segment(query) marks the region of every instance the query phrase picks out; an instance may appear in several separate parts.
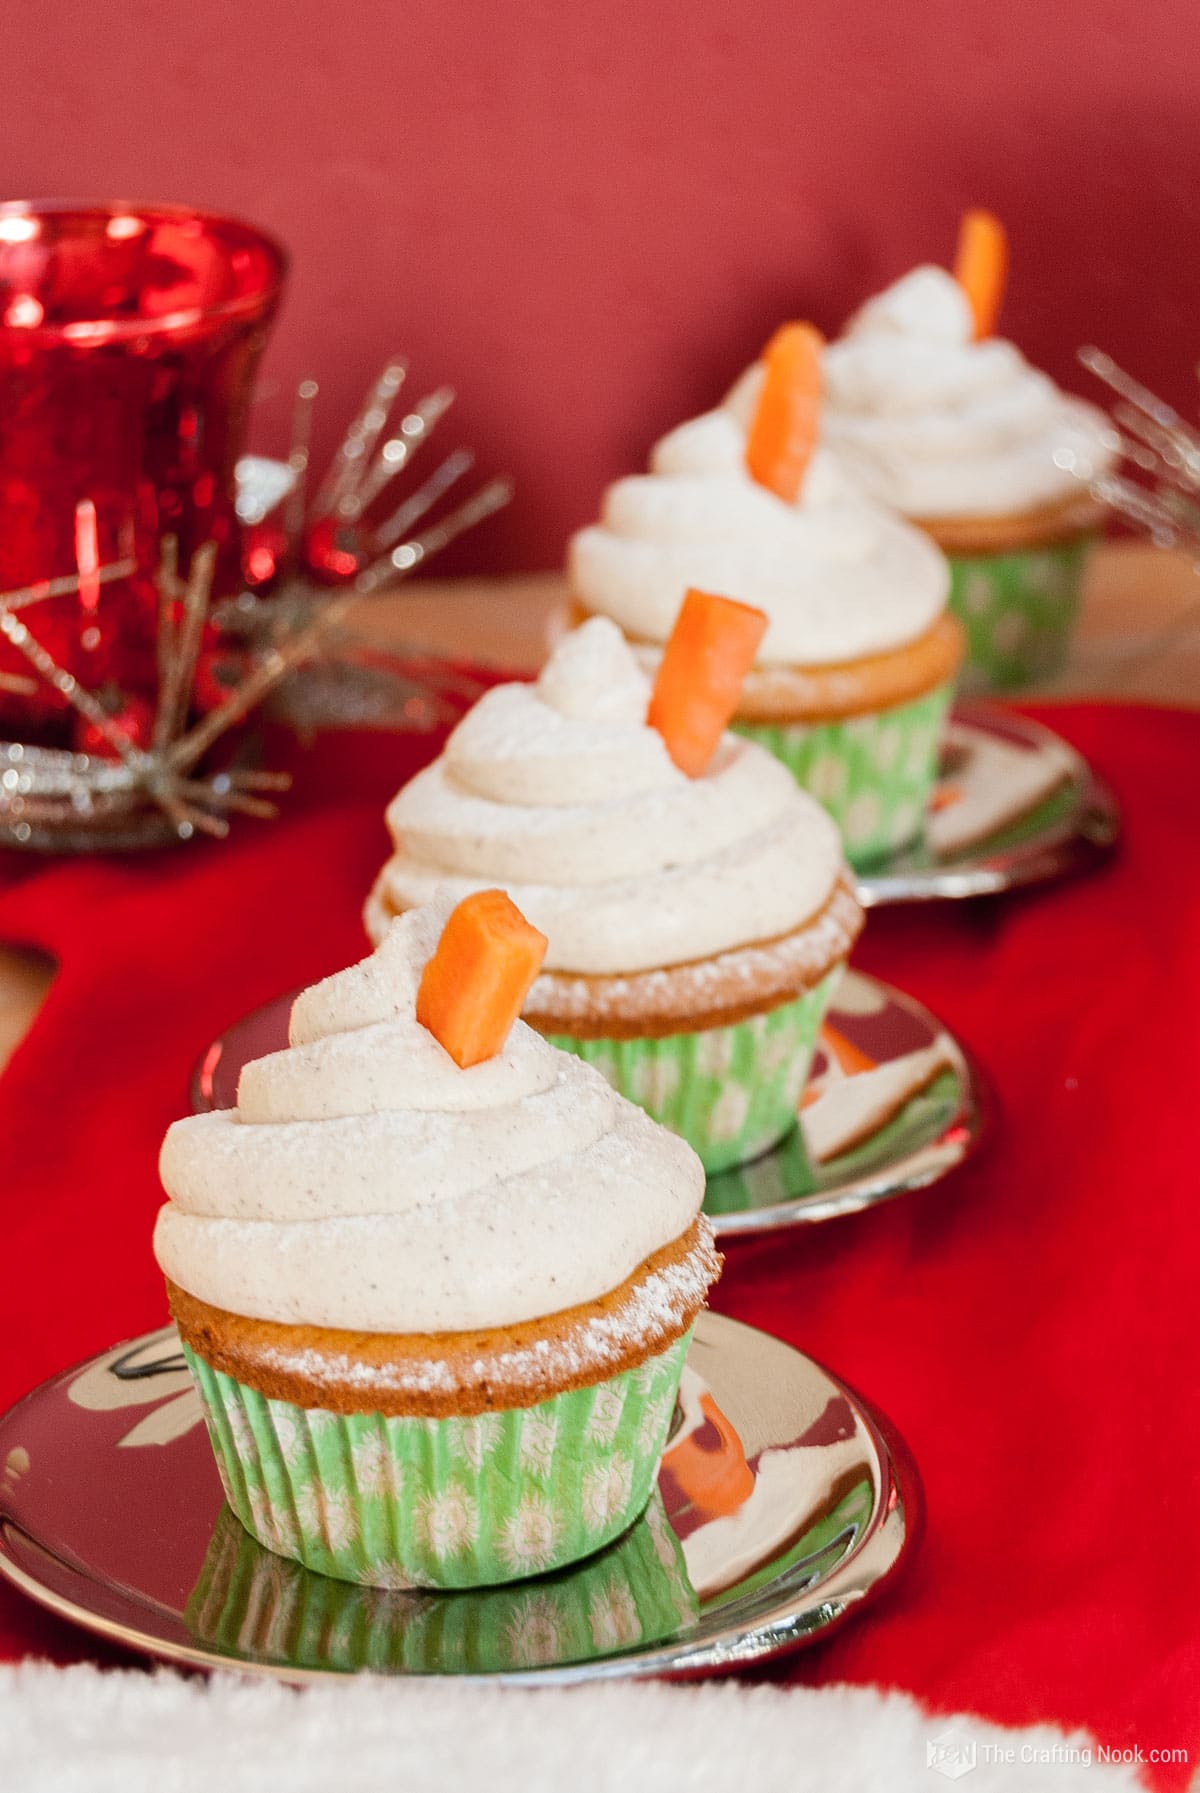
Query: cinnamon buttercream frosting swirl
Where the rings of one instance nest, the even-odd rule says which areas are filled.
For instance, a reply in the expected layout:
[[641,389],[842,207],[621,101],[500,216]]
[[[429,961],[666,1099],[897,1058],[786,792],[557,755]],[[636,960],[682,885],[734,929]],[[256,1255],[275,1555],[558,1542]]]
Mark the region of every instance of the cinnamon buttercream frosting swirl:
[[[974,320],[966,294],[948,271],[923,265],[863,306],[824,355],[826,406],[822,438],[869,493],[909,517],[926,520],[1010,515],[1087,495],[1070,468],[1082,462],[1098,473],[1114,461],[1111,427],[1102,411],[1066,394],[1027,362],[1013,343],[994,337],[974,341]],[[734,408],[745,406],[746,394],[735,388]]]
[[388,915],[424,903],[439,887],[459,898],[478,888],[501,885],[549,942],[543,974],[534,985],[526,1012],[538,1013],[556,973],[611,977],[683,965],[795,933],[828,904],[844,871],[837,828],[776,759],[746,740],[726,735],[705,775],[691,779],[674,765],[659,734],[645,723],[650,684],[617,626],[595,617],[561,641],[536,684],[506,684],[486,694],[453,732],[441,757],[403,788],[387,810],[395,851],[382,870],[368,908],[368,927],[377,937]]
[[944,558],[932,542],[859,490],[827,449],[817,449],[794,505],[754,481],[746,467],[747,432],[763,374],[758,363],[722,407],[681,426],[660,441],[651,454],[651,474],[621,479],[607,489],[599,522],[573,536],[567,564],[573,593],[587,610],[613,618],[635,640],[665,642],[687,587],[696,586],[760,607],[769,618],[757,665],[838,665],[896,649],[918,639],[934,625],[948,601],[949,575]]
[[419,978],[453,903],[447,898],[395,921],[375,955],[301,994],[292,1011],[289,1047],[244,1067],[235,1109],[176,1121],[166,1136],[159,1167],[169,1200],[158,1215],[155,1252],[167,1279],[204,1303],[250,1318],[363,1332],[434,1333],[515,1325],[602,1298],[695,1223],[703,1195],[703,1171],[690,1149],[613,1092],[600,1075],[517,1021],[500,1055],[463,1071],[414,1017]]

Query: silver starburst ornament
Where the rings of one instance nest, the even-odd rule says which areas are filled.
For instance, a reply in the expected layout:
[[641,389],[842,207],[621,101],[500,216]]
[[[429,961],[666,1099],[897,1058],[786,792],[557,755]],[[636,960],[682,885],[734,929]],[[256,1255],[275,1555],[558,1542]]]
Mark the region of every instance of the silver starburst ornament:
[[1059,457],[1062,465],[1088,484],[1093,495],[1161,547],[1183,549],[1200,558],[1200,435],[1176,411],[1121,368],[1107,353],[1091,345],[1079,350],[1079,362],[1108,388],[1113,396],[1108,444],[1119,456],[1116,466],[1097,468],[1081,456],[1066,450]]
[[[257,588],[212,610],[216,544],[201,546],[182,575],[174,538],[164,538],[157,576],[157,694],[148,744],[52,656],[37,638],[37,604],[126,577],[135,569],[131,560],[86,568],[0,595],[0,634],[28,663],[29,675],[0,674],[3,685],[23,693],[42,680],[82,718],[98,751],[76,752],[18,742],[0,742],[0,837],[15,845],[49,851],[113,850],[228,832],[231,814],[276,815],[271,795],[288,788],[289,775],[235,763],[214,768],[208,762],[214,745],[336,634],[352,607],[373,594],[382,599],[444,547],[507,503],[513,490],[508,479],[493,480],[450,509],[442,502],[474,463],[469,451],[457,449],[415,490],[398,497],[395,486],[454,399],[446,387],[419,401],[390,428],[405,370],[403,361],[390,361],[341,442],[312,506],[306,502],[314,381],[304,381],[297,390],[291,449],[286,463],[249,460],[240,465],[239,517],[248,532],[247,572]],[[208,623],[238,648],[236,680],[208,713],[197,716],[194,687]]]

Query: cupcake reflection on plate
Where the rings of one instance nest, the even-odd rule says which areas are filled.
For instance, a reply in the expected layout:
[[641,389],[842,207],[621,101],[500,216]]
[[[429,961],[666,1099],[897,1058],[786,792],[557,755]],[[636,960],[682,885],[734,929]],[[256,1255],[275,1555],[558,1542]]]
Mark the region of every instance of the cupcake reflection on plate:
[[687,1576],[682,1550],[655,1491],[645,1512],[616,1543],[583,1563],[552,1576],[463,1593],[399,1592],[359,1586],[317,1575],[258,1546],[226,1506],[218,1518],[200,1576],[187,1606],[187,1622],[197,1641],[240,1657],[255,1655],[301,1667],[351,1671],[493,1674],[587,1662],[656,1643],[693,1624],[698,1605]]

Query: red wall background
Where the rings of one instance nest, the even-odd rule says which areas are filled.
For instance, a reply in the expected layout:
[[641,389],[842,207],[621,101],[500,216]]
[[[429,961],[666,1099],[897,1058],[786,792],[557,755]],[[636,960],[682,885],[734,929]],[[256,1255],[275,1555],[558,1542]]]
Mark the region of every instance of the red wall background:
[[1086,390],[1072,363],[1076,344],[1096,339],[1194,416],[1200,336],[1200,43],[1193,0],[1009,0],[989,8],[955,0],[358,0],[45,0],[6,8],[2,195],[184,199],[253,217],[292,247],[292,288],[266,369],[278,392],[259,409],[258,445],[283,444],[286,387],[311,370],[324,385],[318,443],[327,449],[387,352],[407,351],[422,390],[448,378],[463,394],[444,441],[470,440],[488,468],[507,466],[520,481],[512,511],[457,551],[459,567],[519,568],[555,565],[567,531],[591,516],[604,481],[639,464],[656,433],[714,399],[783,315],[810,316],[831,331],[857,300],[919,259],[948,259],[962,206],[984,202],[1006,218],[1013,241],[1012,284],[1001,327],[1057,377]]

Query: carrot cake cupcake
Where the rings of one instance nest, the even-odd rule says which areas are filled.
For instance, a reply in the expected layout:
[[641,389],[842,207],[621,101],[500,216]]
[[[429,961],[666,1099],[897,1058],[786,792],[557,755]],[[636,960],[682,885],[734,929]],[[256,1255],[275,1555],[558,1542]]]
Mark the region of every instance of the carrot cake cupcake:
[[[821,1018],[862,920],[835,826],[779,762],[752,742],[715,730],[689,773],[672,757],[670,718],[650,724],[651,683],[615,622],[596,617],[562,639],[536,683],[503,685],[487,693],[452,732],[442,756],[403,787],[386,812],[394,848],[368,899],[365,918],[371,938],[382,940],[393,918],[445,889],[454,896],[501,884],[550,943],[523,1012],[530,1025],[596,1066],[619,1090],[692,1143],[710,1171],[743,1161],[769,1148],[792,1128]],[[745,608],[696,595],[687,613],[725,626],[732,611],[738,646],[752,653],[765,618],[744,634]],[[701,690],[694,679],[673,712]],[[716,658],[729,671],[730,638]]]
[[722,406],[674,430],[653,448],[649,475],[621,479],[607,490],[599,523],[576,534],[569,549],[569,579],[577,614],[602,614],[617,622],[648,665],[656,662],[688,586],[698,586],[761,608],[770,620],[734,716],[733,727],[774,753],[838,821],[851,864],[864,867],[918,838],[937,769],[939,739],[963,650],[961,627],[946,612],[950,575],[944,556],[928,538],[856,488],[833,454],[821,445],[821,339],[805,325],[781,331]]
[[665,1444],[691,1328],[720,1265],[701,1206],[704,1172],[688,1146],[621,1099],[595,1071],[513,1018],[545,944],[499,891],[454,910],[444,901],[403,916],[372,957],[301,994],[292,1011],[289,1047],[244,1068],[236,1109],[181,1119],[168,1130],[160,1165],[168,1201],[159,1214],[154,1245],[233,1513],[263,1546],[330,1576],[381,1586],[480,1587],[559,1567],[610,1543],[645,1509]]
[[1003,296],[1007,253],[1002,227],[987,213],[968,213],[963,222],[955,271],[920,266],[863,306],[824,355],[826,398],[823,438],[865,490],[921,527],[949,556],[953,580],[951,602],[969,637],[968,684],[977,688],[1009,686],[1054,674],[1065,662],[1087,549],[1096,536],[1103,513],[1071,468],[1082,465],[1100,473],[1115,460],[1111,426],[1101,410],[1065,393],[1027,362],[1013,344],[992,334]]

